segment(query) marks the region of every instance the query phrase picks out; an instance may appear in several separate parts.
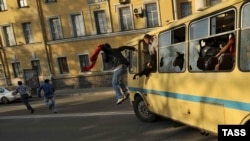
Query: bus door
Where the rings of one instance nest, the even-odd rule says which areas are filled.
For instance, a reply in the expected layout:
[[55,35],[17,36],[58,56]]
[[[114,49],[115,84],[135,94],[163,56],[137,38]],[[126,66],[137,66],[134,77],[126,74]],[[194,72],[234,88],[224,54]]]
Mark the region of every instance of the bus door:
[[[138,66],[139,70],[137,71],[142,72],[144,70],[149,62],[150,58],[149,50],[148,46],[144,41],[140,41],[139,44],[139,50],[138,48],[139,56],[139,62],[138,64],[139,68]],[[145,75],[140,76],[142,77],[137,76],[138,85],[140,88],[144,88],[145,87],[145,83],[146,79],[147,79]]]
[[145,66],[149,60],[150,57],[148,52],[148,48],[147,44],[143,41],[139,41],[139,44],[136,45],[137,52],[131,51],[129,55],[130,63],[129,72],[128,81],[128,85],[132,91],[140,91],[144,86],[144,82],[145,76],[140,76],[142,77],[137,76],[135,77],[136,74],[142,71],[145,67]]

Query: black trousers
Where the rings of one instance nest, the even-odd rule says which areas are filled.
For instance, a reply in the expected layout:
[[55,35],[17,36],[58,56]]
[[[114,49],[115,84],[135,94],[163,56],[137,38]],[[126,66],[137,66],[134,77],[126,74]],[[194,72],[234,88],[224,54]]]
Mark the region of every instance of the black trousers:
[[22,94],[21,97],[21,99],[24,104],[28,110],[32,110],[33,109],[29,103],[28,98],[28,94]]

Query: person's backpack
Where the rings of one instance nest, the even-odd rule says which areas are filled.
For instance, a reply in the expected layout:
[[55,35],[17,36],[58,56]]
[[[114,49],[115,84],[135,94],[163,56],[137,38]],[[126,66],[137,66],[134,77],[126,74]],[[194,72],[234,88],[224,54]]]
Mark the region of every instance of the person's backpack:
[[200,52],[200,55],[197,61],[197,67],[202,70],[214,70],[215,66],[218,62],[217,56],[216,58],[215,56],[219,51],[219,49],[215,47],[206,46],[202,48]]

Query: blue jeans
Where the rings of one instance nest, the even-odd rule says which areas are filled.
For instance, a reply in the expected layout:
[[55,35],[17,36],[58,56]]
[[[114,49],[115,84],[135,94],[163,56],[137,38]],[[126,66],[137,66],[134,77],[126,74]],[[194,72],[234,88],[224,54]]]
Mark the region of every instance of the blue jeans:
[[53,96],[49,98],[44,97],[44,102],[46,106],[50,106],[51,105],[52,110],[55,112],[57,112],[55,101],[55,97]]
[[126,80],[124,80],[127,73],[127,68],[124,64],[121,68],[115,71],[114,70],[112,81],[112,85],[115,91],[115,92],[117,99],[123,98],[121,92],[122,89],[123,93],[127,93],[128,90],[127,87],[124,82]]

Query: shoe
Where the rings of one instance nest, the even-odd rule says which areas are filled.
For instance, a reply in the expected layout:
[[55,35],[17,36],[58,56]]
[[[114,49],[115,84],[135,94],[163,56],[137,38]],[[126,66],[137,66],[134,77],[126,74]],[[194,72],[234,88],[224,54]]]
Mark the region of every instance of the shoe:
[[122,103],[124,99],[125,98],[119,98],[116,103],[117,105]]
[[31,113],[34,113],[35,110],[33,109],[31,109]]
[[57,111],[52,112],[55,113],[57,113]]
[[127,100],[128,99],[130,94],[128,92],[124,94],[123,100]]

